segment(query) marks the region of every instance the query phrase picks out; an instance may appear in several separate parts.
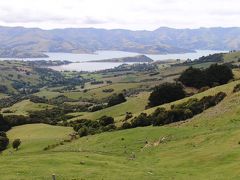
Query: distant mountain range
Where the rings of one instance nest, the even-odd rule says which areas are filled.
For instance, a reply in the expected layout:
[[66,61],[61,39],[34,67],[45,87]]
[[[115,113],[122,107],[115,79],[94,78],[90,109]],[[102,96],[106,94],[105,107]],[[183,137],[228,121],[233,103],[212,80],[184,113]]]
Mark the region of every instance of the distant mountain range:
[[[188,29],[176,29],[163,27],[152,31],[136,31],[117,29],[112,30],[88,28],[74,28],[62,29],[44,30],[37,28],[9,27],[0,27],[0,57],[2,53],[6,57],[8,53],[4,51],[10,52],[8,56],[18,56],[11,53],[16,51],[31,56],[31,53],[52,52],[86,53],[92,53],[98,50],[117,50],[150,54],[182,53],[191,52],[197,49],[222,50],[233,50],[231,49],[240,50],[240,28],[210,28]],[[43,53],[38,55],[42,57]]]

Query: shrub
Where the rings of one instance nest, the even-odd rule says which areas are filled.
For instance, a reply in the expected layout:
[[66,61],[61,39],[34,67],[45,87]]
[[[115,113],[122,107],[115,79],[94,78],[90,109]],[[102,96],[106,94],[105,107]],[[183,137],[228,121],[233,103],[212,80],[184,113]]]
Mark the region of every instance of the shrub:
[[141,113],[137,118],[136,116],[133,120],[132,118],[131,125],[133,127],[142,127],[151,125],[151,123],[150,119],[147,115],[146,113]]
[[147,104],[151,107],[157,106],[162,104],[167,103],[184,98],[185,97],[185,93],[183,89],[182,85],[175,83],[165,83],[155,87],[153,91],[150,95],[149,100],[149,104]]
[[15,139],[12,144],[12,147],[17,150],[18,150],[18,149],[21,144],[21,140],[19,139]]
[[115,90],[111,88],[109,89],[103,89],[102,92],[109,93],[113,92]]
[[238,84],[234,87],[233,92],[234,93],[239,92],[240,90],[240,84]]
[[112,97],[111,96],[108,102],[108,105],[109,107],[112,106],[125,102],[126,100],[123,94],[121,93],[116,95],[115,93]]
[[94,105],[88,108],[89,111],[93,112],[101,110],[105,108],[107,106],[103,104],[96,104],[98,105]]
[[0,92],[3,93],[8,93],[8,89],[7,86],[3,85],[0,85]]
[[132,125],[128,122],[124,122],[121,127],[121,129],[128,129],[132,127]]
[[101,128],[103,129],[101,130],[106,131],[112,131],[116,129],[116,126],[114,124],[110,124]]
[[6,121],[2,114],[0,114],[0,131],[7,131],[11,128],[10,124]]
[[99,118],[99,124],[103,126],[107,126],[107,125],[115,123],[114,122],[114,118],[112,117],[107,116],[103,116]]
[[131,112],[126,112],[125,119],[126,120],[127,120],[133,117],[133,116]]
[[9,143],[9,139],[7,137],[6,133],[2,131],[0,131],[0,151],[2,151],[6,149]]
[[165,108],[157,108],[151,116],[153,126],[157,126],[164,125],[165,123],[166,118],[167,120],[168,114],[168,113]]
[[78,131],[78,133],[80,137],[87,136],[88,134],[88,128],[86,127],[81,127]]

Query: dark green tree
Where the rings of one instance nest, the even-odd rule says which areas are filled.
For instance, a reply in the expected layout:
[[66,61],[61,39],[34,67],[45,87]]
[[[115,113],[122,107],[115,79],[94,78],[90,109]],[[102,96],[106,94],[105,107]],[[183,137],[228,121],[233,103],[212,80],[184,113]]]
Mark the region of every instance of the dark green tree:
[[181,82],[185,85],[189,87],[192,87],[199,88],[203,87],[207,85],[206,82],[206,78],[205,73],[201,70],[197,68],[195,68],[191,67],[187,69],[180,75],[179,80]]
[[102,126],[106,126],[110,124],[113,124],[114,122],[114,118],[112,117],[107,116],[103,116],[99,118],[99,124]]
[[17,150],[18,150],[18,149],[21,144],[21,140],[19,139],[15,139],[12,144],[12,147]]
[[6,133],[2,131],[0,131],[0,151],[2,151],[6,149],[9,143],[9,139],[7,137]]
[[108,102],[108,106],[112,106],[122,103],[126,101],[126,99],[122,93],[118,94],[115,94],[110,98]]
[[149,100],[149,106],[152,107],[157,106],[162,104],[167,103],[184,98],[185,97],[185,93],[181,84],[175,83],[165,83],[155,87],[153,91],[150,95]]

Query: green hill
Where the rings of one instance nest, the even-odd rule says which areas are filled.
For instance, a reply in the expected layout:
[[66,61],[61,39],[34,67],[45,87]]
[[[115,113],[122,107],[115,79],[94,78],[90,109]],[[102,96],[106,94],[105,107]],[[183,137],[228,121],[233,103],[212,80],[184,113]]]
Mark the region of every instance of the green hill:
[[[89,136],[65,143],[47,151],[42,150],[48,145],[54,144],[64,139],[72,132],[71,128],[37,124],[15,127],[7,133],[11,141],[16,138],[22,139],[22,145],[18,151],[14,151],[9,147],[1,156],[0,162],[2,166],[0,170],[1,178],[6,179],[50,179],[52,174],[56,174],[57,179],[147,179],[239,179],[240,175],[239,164],[240,142],[240,120],[239,116],[240,108],[240,93],[232,93],[234,86],[240,82],[236,81],[225,85],[216,87],[194,96],[200,98],[206,95],[214,94],[220,91],[226,92],[227,96],[221,103],[186,121],[160,127],[146,127],[105,133]],[[173,104],[188,100],[184,99],[171,104]],[[148,109],[149,113],[155,109]]]

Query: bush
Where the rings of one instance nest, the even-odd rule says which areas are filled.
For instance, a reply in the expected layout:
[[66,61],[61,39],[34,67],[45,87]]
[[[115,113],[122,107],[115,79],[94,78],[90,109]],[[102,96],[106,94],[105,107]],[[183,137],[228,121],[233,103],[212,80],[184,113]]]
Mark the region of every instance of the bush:
[[185,93],[183,89],[182,85],[175,83],[165,83],[155,87],[153,91],[150,95],[149,99],[149,103],[148,106],[151,107],[157,106],[162,104],[167,103],[184,98],[185,97]]
[[21,144],[21,140],[19,139],[15,139],[12,144],[12,147],[17,150],[18,150],[18,149]]
[[101,130],[106,131],[112,131],[116,129],[116,126],[114,124],[110,124],[101,128],[103,129]]
[[124,122],[121,127],[121,129],[127,129],[132,128],[132,125],[128,122]]
[[78,131],[78,133],[80,137],[87,136],[88,134],[88,128],[86,127],[81,127]]
[[0,131],[0,151],[2,151],[6,149],[9,143],[9,139],[7,137],[6,133],[2,131]]
[[94,105],[88,108],[88,111],[93,112],[101,110],[105,108],[107,106],[103,104],[96,104],[98,105]]
[[105,116],[101,116],[103,117],[99,118],[99,124],[103,126],[107,126],[107,125],[115,123],[114,122],[114,118],[113,117]]
[[133,116],[131,112],[126,112],[125,119],[126,120],[127,120],[133,117]]
[[4,85],[0,85],[0,93],[8,93],[8,88]]
[[240,84],[238,84],[234,87],[233,92],[234,93],[239,92],[240,90]]
[[115,94],[111,97],[110,98],[108,102],[108,105],[109,107],[112,106],[125,102],[126,100],[123,94],[121,93],[117,95]]
[[150,119],[147,115],[146,113],[141,113],[139,116],[134,118],[131,122],[131,126],[134,127],[142,127],[151,125],[151,123]]
[[150,115],[151,120],[152,118],[152,122],[153,126],[160,126],[165,124],[165,119],[167,119],[168,115],[168,110],[167,112],[165,108],[157,108],[152,115]]
[[111,88],[109,89],[103,89],[102,92],[109,93],[113,92],[115,90]]
[[11,126],[5,119],[1,113],[0,116],[0,131],[8,131],[11,127]]

